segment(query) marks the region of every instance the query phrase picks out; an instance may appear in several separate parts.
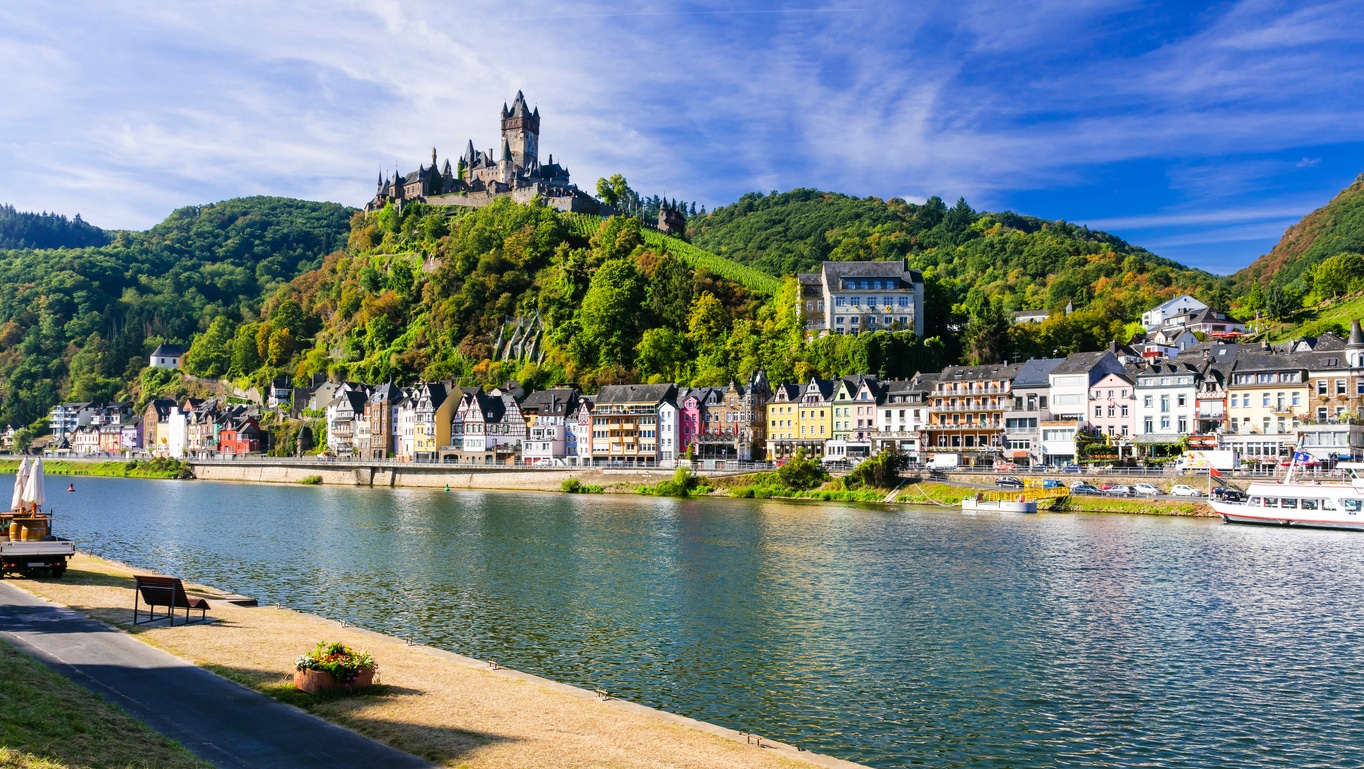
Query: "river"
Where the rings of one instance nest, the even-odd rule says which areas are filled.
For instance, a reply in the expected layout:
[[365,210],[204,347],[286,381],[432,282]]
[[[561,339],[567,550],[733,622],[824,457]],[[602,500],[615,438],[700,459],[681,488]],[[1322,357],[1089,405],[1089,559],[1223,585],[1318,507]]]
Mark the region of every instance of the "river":
[[76,494],[60,492],[67,478],[48,480],[59,534],[76,539],[83,550],[552,678],[881,768],[1039,766],[1282,767],[1364,765],[1364,697],[1353,649],[1363,624],[1364,537],[1357,533],[1237,527],[1203,519],[1087,515],[971,516],[936,508],[893,509],[828,504],[293,486],[76,478]]

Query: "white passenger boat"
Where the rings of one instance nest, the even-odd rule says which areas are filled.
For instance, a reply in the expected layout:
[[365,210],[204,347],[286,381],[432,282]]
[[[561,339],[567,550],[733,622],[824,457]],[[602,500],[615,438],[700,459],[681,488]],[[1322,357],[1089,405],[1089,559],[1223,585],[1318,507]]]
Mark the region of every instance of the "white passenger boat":
[[1364,529],[1364,463],[1341,462],[1336,467],[1351,473],[1350,480],[1328,481],[1294,479],[1297,457],[1295,452],[1295,458],[1283,480],[1276,482],[1252,482],[1247,490],[1245,502],[1236,503],[1213,500],[1208,503],[1226,522],[1342,529]]
[[972,496],[964,497],[961,502],[961,507],[964,512],[998,512],[1021,513],[1037,513],[1036,501],[1023,499],[1021,494],[1017,499],[998,498],[989,500],[983,493]]

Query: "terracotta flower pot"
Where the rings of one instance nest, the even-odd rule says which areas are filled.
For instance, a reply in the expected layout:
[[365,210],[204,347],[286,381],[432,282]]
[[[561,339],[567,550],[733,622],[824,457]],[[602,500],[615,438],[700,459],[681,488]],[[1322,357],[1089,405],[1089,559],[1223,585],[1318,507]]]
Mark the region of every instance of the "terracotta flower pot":
[[328,672],[313,670],[294,670],[294,685],[296,689],[312,694],[320,692],[335,691],[352,691],[368,687],[373,684],[375,672],[372,668],[361,669],[356,679],[347,685]]

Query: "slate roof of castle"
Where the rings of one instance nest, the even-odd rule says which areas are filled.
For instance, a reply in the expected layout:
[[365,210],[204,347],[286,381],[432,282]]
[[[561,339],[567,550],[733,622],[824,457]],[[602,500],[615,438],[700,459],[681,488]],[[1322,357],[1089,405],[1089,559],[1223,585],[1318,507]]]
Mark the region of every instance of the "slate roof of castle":
[[185,350],[184,346],[176,344],[162,343],[152,352],[152,357],[178,357],[183,356]]

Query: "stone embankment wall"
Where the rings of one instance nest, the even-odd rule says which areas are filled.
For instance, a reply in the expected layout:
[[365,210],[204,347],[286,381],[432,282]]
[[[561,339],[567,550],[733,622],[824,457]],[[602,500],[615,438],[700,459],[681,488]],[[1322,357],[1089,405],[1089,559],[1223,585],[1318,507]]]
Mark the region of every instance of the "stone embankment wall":
[[634,470],[578,468],[531,469],[521,468],[458,468],[438,465],[342,464],[325,462],[276,464],[258,462],[226,463],[218,462],[198,463],[190,461],[196,479],[269,483],[297,483],[311,476],[319,476],[324,484],[362,486],[445,487],[467,489],[505,489],[558,491],[563,481],[574,477],[585,484],[607,486],[614,484],[653,484],[672,477],[673,470]]

